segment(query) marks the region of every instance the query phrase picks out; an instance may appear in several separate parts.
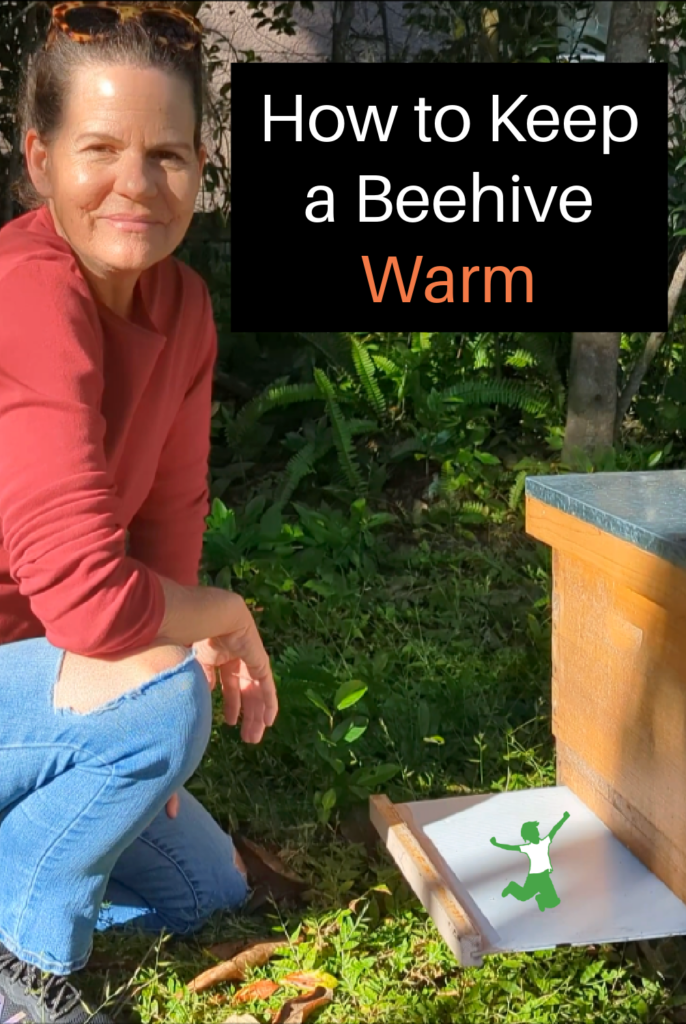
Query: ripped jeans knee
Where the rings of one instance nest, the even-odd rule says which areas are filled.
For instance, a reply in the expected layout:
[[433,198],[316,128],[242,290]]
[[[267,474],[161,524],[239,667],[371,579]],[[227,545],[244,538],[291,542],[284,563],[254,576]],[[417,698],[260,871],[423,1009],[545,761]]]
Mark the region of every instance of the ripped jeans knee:
[[156,643],[146,650],[135,655],[112,658],[93,658],[63,650],[54,691],[54,705],[56,709],[67,709],[79,714],[87,714],[113,702],[133,690],[139,690],[148,682],[156,681],[159,675],[176,668],[188,659],[188,649],[177,645]]
[[[205,674],[192,651],[167,645],[147,653],[153,656],[142,660],[128,659],[120,664],[63,653],[54,687],[53,708],[56,714],[81,721],[83,729],[99,747],[92,729],[102,730],[100,723],[106,715],[111,738],[121,735],[122,742],[113,752],[119,773],[157,775],[161,786],[173,792],[176,786],[183,785],[198,766],[209,740],[212,714],[212,700]],[[152,675],[149,670],[158,666],[160,670]]]

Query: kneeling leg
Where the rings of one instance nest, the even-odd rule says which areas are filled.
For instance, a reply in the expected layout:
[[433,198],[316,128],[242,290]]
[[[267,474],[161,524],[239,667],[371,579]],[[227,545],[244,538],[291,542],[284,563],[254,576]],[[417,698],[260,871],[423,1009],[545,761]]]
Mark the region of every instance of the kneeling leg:
[[184,789],[179,792],[179,813],[171,820],[163,810],[148,827],[120,856],[111,874],[98,922],[98,931],[128,924],[148,932],[159,932],[164,929],[175,934],[189,934],[201,927],[214,912],[222,910],[234,911],[243,904],[248,894],[248,885],[243,865],[230,837],[191,794]]

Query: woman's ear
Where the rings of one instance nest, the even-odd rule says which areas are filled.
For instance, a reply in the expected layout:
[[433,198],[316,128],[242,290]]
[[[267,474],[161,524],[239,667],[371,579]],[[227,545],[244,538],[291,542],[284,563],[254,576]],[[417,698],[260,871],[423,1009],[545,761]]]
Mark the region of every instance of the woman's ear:
[[37,192],[44,198],[51,198],[51,187],[48,169],[49,156],[47,147],[41,140],[35,129],[31,128],[27,132],[24,143],[27,168],[30,178]]

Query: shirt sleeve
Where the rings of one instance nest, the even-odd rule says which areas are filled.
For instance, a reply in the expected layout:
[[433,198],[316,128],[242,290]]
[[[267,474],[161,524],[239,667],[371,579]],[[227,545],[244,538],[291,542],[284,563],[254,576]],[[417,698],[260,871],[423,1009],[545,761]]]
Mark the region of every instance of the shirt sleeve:
[[213,373],[217,355],[217,335],[209,292],[203,282],[203,307],[199,322],[199,360],[164,444],[152,488],[143,504],[130,523],[130,553],[158,573],[182,585],[191,586],[198,584],[206,517],[209,513],[209,491],[208,480],[211,439],[211,417]]
[[54,646],[88,656],[123,654],[149,644],[157,635],[165,613],[164,591],[156,574],[125,552],[125,534],[117,495],[106,464],[104,441],[106,424],[100,410],[103,390],[101,330],[97,310],[86,284],[65,260],[36,260],[10,270],[0,281],[0,518],[11,574]]

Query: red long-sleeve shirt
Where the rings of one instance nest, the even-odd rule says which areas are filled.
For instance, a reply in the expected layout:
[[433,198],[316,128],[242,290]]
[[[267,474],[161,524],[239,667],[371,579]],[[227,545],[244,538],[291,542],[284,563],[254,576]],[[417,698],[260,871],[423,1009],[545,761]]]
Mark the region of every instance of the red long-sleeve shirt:
[[218,340],[207,286],[196,272],[171,256],[142,274],[132,322],[119,316],[94,298],[67,243],[57,234],[49,210],[45,207],[13,220],[0,231],[0,644],[45,635],[55,646],[89,656],[126,653],[155,639],[164,616],[164,596],[157,573],[185,585],[197,584],[205,517],[209,511],[208,474],[212,378]]

